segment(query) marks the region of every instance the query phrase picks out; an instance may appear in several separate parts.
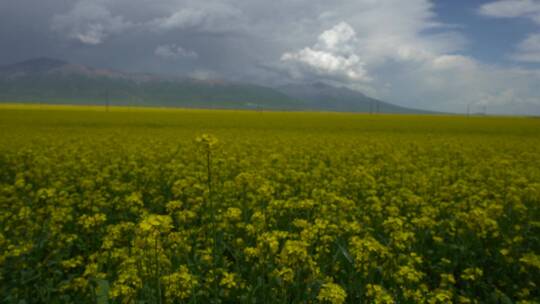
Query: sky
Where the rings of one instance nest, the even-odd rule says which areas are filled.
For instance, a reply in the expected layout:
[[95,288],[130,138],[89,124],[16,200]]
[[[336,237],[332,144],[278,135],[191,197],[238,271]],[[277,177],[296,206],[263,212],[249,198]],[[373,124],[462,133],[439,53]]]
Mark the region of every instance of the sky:
[[400,105],[431,110],[462,113],[467,110],[501,114],[540,114],[540,0],[285,0],[2,0],[0,4],[0,64],[8,64],[37,57],[50,57],[92,66],[128,71],[178,75],[207,79],[222,79],[275,86],[291,83],[325,82],[358,90],[370,96]]

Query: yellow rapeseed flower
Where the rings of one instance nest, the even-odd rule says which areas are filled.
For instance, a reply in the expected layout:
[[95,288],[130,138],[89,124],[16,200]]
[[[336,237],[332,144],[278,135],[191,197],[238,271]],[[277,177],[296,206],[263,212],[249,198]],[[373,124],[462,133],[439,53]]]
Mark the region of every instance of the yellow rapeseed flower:
[[322,286],[317,297],[318,300],[323,303],[340,304],[344,303],[348,294],[345,291],[340,285],[328,282],[322,285]]

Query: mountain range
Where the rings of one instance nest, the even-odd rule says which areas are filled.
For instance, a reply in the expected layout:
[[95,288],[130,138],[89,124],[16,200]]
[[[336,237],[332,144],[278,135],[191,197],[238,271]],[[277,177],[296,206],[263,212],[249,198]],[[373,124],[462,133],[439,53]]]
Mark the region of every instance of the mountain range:
[[291,84],[274,88],[258,85],[220,80],[202,80],[184,77],[167,76],[145,73],[131,73],[95,68],[48,58],[39,58],[0,67],[0,102],[42,103],[61,104],[154,106],[202,108],[283,110],[400,113],[429,113],[425,111],[402,107],[366,96],[360,92],[344,87],[336,87],[322,82],[307,84]]

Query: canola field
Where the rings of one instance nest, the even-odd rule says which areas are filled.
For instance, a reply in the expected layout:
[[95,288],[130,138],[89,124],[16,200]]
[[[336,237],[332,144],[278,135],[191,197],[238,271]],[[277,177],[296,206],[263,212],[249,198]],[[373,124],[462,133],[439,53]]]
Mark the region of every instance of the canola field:
[[7,105],[0,108],[0,303],[477,303],[540,303],[540,118],[342,114],[146,109]]

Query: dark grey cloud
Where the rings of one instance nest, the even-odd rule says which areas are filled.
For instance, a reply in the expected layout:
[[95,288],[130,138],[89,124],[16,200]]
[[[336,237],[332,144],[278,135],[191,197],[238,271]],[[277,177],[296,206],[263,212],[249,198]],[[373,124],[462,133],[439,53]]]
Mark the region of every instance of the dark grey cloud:
[[460,27],[442,25],[434,13],[432,0],[335,0],[277,0],[273,1],[225,0],[18,0],[0,2],[0,63],[4,64],[39,56],[49,56],[90,65],[124,70],[223,78],[271,85],[287,82],[308,82],[320,80],[351,87],[398,104],[440,110],[460,111],[468,104],[536,103],[540,92],[534,83],[540,81],[540,72],[533,70],[485,65],[467,55],[467,40]]

